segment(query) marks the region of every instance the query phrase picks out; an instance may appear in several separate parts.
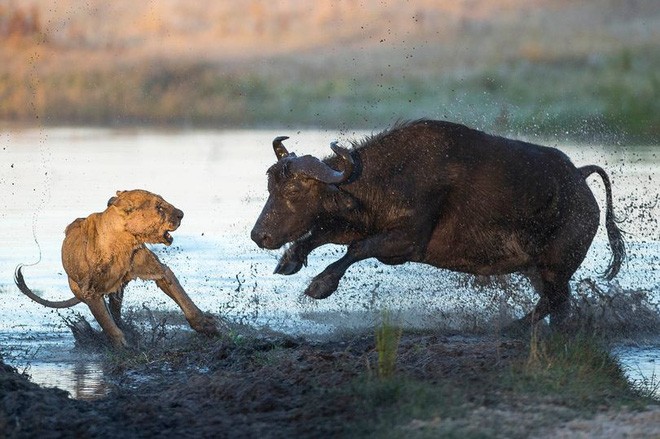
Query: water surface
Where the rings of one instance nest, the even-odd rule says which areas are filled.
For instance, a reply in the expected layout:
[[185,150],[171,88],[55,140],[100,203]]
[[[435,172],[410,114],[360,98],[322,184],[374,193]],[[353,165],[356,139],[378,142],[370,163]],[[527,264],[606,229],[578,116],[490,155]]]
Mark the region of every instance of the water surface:
[[[494,289],[478,290],[462,276],[413,263],[391,268],[370,260],[352,266],[337,292],[324,301],[304,300],[299,296],[313,276],[339,255],[342,249],[329,245],[312,253],[308,267],[292,277],[271,275],[281,252],[260,251],[248,236],[267,196],[265,170],[276,160],[270,145],[276,135],[291,135],[286,146],[300,154],[327,155],[330,140],[346,141],[346,135],[321,131],[166,131],[54,128],[0,132],[1,173],[0,220],[5,236],[0,252],[0,338],[7,361],[29,372],[36,382],[66,389],[79,398],[103,395],[102,372],[93,359],[72,354],[73,341],[61,317],[72,311],[55,311],[42,307],[22,295],[13,285],[13,271],[18,263],[32,264],[23,269],[28,285],[53,301],[70,297],[59,254],[64,229],[72,220],[104,209],[107,201],[118,190],[142,188],[159,194],[186,213],[172,247],[152,246],[162,260],[174,270],[186,290],[200,308],[234,320],[296,333],[322,333],[337,327],[371,325],[370,313],[381,308],[399,309],[405,324],[413,327],[436,323],[453,310],[470,310],[492,307],[497,295]],[[615,209],[626,218],[630,259],[616,280],[623,289],[648,290],[657,298],[660,294],[658,172],[660,165],[656,147],[636,147],[559,145],[578,165],[599,164],[607,169],[613,183]],[[174,310],[177,306],[150,283],[134,282],[126,289],[125,307]],[[603,227],[575,278],[596,277],[606,266],[610,256]],[[655,347],[637,356],[632,348],[619,352],[633,367],[638,359],[646,374],[651,374],[659,352]],[[602,207],[604,200],[602,182],[594,176],[589,182]],[[519,281],[517,287],[527,292],[528,303],[521,303],[521,311],[536,299],[526,281]],[[93,321],[85,305],[73,308]]]

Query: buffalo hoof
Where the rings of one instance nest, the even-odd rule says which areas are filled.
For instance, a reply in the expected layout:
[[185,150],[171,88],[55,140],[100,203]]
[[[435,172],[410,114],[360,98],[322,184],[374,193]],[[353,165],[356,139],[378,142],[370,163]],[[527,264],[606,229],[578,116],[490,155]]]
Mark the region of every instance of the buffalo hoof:
[[314,278],[303,294],[316,299],[323,299],[328,297],[337,289],[340,278],[332,274],[321,274]]
[[285,253],[280,260],[277,265],[274,271],[274,274],[291,275],[296,273],[305,265],[305,261],[296,260],[291,257],[290,258],[288,253]]

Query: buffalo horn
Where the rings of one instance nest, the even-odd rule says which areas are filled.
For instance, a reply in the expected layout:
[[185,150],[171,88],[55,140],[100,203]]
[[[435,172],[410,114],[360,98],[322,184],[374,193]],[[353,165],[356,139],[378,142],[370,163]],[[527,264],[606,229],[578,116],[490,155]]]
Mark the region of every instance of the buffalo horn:
[[281,142],[289,138],[288,136],[279,136],[274,139],[272,143],[274,151],[278,160],[289,155],[289,153],[283,143]]
[[352,156],[349,150],[338,145],[338,141],[334,141],[330,143],[330,148],[338,155],[344,160],[343,180],[340,182],[344,182],[350,178],[353,173],[354,167],[354,161]]
[[297,158],[291,163],[292,171],[303,173],[319,181],[329,184],[338,184],[347,181],[350,177],[353,171],[354,164],[353,159],[348,149],[339,146],[336,141],[331,144],[332,150],[342,158],[345,165],[343,171],[338,171],[332,168],[317,158],[308,155]]

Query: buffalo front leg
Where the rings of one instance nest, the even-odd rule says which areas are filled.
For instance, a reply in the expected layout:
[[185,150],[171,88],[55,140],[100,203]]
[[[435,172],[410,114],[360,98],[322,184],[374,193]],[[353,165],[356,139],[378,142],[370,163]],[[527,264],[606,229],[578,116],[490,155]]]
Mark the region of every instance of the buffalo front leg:
[[351,231],[343,231],[339,232],[333,231],[329,233],[317,230],[315,230],[308,236],[298,240],[291,244],[281,257],[274,271],[274,274],[291,275],[297,273],[302,267],[307,265],[307,257],[313,250],[325,244],[332,242],[346,242],[350,240],[351,236]]
[[307,265],[307,256],[316,248],[328,242],[327,238],[320,234],[312,234],[312,235],[294,242],[284,253],[277,264],[275,268],[274,274],[282,274],[286,276],[297,273],[305,265]]
[[312,250],[319,246],[308,239],[294,242],[284,253],[280,259],[274,271],[274,274],[291,275],[296,273],[305,265],[307,265],[307,257]]
[[186,319],[194,330],[207,335],[218,335],[218,330],[215,319],[212,316],[204,314],[195,304],[185,291],[170,268],[160,262],[156,255],[144,248],[137,251],[133,260],[133,269],[132,276],[147,280],[154,280],[159,288],[166,294],[175,301],[183,312]]
[[331,295],[337,288],[340,280],[344,275],[347,269],[356,262],[373,257],[391,260],[397,260],[402,262],[411,260],[415,248],[413,244],[401,234],[395,232],[386,234],[373,236],[356,242],[349,246],[345,255],[341,258],[328,266],[325,270],[315,277],[305,291],[304,294],[317,299],[323,299]]

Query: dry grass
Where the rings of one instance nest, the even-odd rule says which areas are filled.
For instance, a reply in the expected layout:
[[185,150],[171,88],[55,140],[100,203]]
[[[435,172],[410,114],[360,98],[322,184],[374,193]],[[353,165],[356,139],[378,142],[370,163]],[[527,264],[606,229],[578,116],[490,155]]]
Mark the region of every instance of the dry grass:
[[0,119],[31,123],[112,125],[133,124],[173,124],[183,126],[229,126],[234,127],[299,126],[380,129],[397,119],[423,116],[455,120],[500,133],[547,137],[655,141],[659,134],[660,52],[656,43],[660,26],[660,5],[655,0],[562,2],[540,0],[460,1],[383,4],[376,0],[361,2],[270,2],[255,0],[246,9],[242,3],[218,2],[199,4],[176,0],[154,3],[139,3],[68,0],[53,6],[46,0],[17,0],[0,14],[0,35],[10,33],[7,23],[19,12],[26,18],[20,30],[0,43]]

